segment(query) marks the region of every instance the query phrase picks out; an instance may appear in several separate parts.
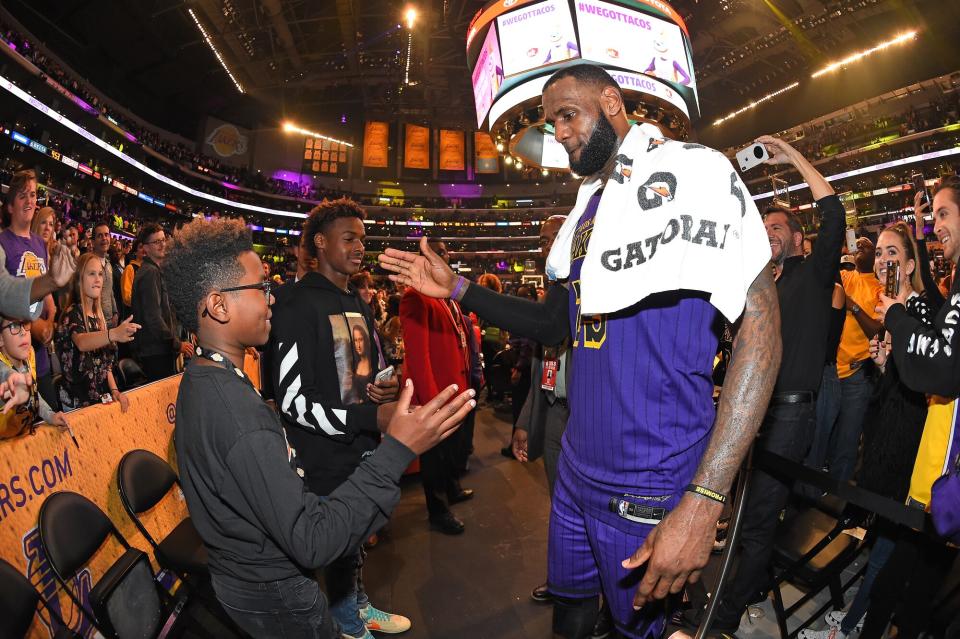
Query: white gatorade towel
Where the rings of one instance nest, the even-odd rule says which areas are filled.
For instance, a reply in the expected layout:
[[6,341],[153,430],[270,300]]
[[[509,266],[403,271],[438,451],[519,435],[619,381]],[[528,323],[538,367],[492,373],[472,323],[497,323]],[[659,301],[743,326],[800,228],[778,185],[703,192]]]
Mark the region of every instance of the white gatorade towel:
[[[585,315],[610,313],[627,308],[655,293],[677,290],[708,292],[712,304],[732,323],[743,312],[747,290],[763,268],[767,267],[772,255],[762,219],[749,193],[728,159],[722,153],[701,145],[664,139],[658,128],[647,123],[633,126],[617,152],[615,170],[605,184],[581,274],[581,312]],[[576,204],[561,229],[546,263],[550,280],[565,279],[569,276],[573,234],[591,196],[601,187],[600,180],[587,180],[580,186]]]

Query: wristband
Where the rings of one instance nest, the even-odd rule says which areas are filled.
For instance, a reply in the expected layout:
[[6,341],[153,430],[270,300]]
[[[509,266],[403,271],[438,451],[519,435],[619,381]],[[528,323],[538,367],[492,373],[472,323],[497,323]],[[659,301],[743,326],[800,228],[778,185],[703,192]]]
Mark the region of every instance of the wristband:
[[108,342],[109,344],[113,344],[114,343],[110,335],[110,330],[112,330],[108,327],[106,331],[107,339],[108,337]]
[[691,492],[722,504],[725,504],[727,500],[727,496],[705,487],[691,483],[686,486],[684,490],[687,492]]
[[450,296],[450,299],[457,300],[465,285],[466,279],[462,276],[458,276],[458,280]]

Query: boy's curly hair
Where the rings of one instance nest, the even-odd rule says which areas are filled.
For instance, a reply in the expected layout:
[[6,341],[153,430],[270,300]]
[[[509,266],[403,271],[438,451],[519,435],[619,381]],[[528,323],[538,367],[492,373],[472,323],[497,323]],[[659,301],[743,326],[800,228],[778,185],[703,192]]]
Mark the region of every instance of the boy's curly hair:
[[173,235],[173,241],[165,257],[162,272],[169,298],[179,319],[187,330],[196,333],[199,328],[200,304],[211,291],[236,285],[245,272],[238,258],[242,253],[253,250],[251,233],[242,220],[223,218],[207,221],[200,217],[185,225]]

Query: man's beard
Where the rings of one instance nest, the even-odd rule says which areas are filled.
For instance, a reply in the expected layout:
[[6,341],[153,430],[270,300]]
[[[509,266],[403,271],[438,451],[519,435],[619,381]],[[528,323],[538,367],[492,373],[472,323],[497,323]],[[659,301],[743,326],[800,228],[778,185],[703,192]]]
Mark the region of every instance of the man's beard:
[[587,143],[581,150],[578,161],[570,158],[570,169],[579,176],[590,176],[601,170],[617,148],[618,137],[610,122],[601,114]]

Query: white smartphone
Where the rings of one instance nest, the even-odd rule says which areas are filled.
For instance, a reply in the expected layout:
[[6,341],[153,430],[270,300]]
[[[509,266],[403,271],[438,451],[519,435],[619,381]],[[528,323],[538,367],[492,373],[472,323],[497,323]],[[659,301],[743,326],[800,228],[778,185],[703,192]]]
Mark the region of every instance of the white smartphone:
[[856,239],[856,234],[855,229],[851,228],[846,228],[846,240],[847,250],[851,255],[856,253],[857,249]]
[[737,152],[736,157],[741,171],[747,171],[771,158],[765,146],[760,143],[755,143]]
[[379,372],[375,377],[375,383],[383,382],[391,378],[394,374],[394,366],[391,365],[384,369]]

